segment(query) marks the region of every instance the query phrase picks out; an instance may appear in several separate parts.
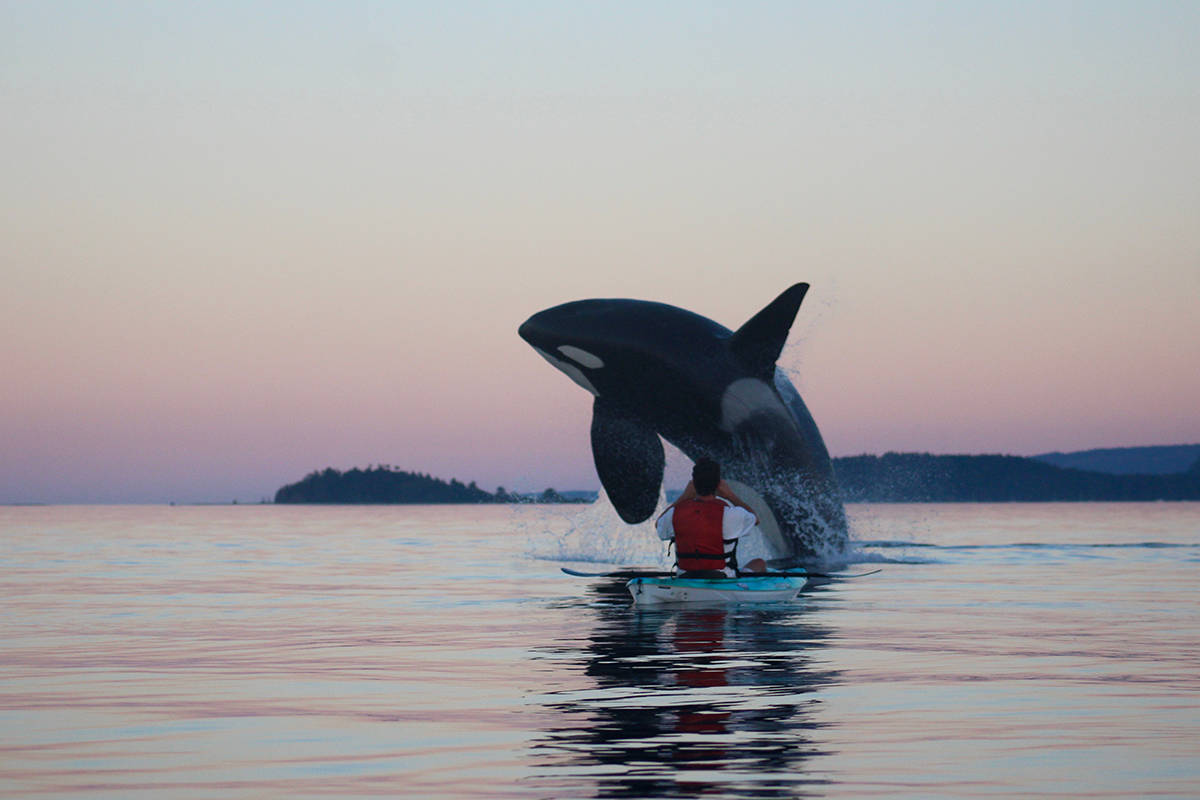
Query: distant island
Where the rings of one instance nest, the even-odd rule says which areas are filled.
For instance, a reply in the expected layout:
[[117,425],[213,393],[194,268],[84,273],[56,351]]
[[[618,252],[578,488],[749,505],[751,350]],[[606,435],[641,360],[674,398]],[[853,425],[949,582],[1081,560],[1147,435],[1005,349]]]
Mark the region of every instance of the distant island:
[[474,481],[464,484],[455,478],[447,482],[425,474],[405,472],[387,464],[364,469],[354,468],[344,472],[331,468],[311,473],[298,482],[284,486],[276,492],[274,503],[353,504],[475,504],[498,503],[587,503],[593,498],[587,493],[560,493],[551,487],[538,494],[524,494],[510,493],[500,486],[493,494],[478,487]]
[[1033,456],[1034,459],[1061,467],[1115,474],[1165,474],[1185,472],[1200,458],[1200,444],[1153,446],[1093,449],[1071,452],[1054,452]]
[[[925,453],[893,453],[833,458],[833,465],[845,502],[1051,502],[1200,500],[1200,445],[1105,449],[1024,457],[1004,455],[936,455]],[[547,490],[532,494],[511,493],[500,487],[493,493],[455,479],[448,481],[383,465],[341,471],[331,468],[313,472],[300,481],[278,489],[275,503],[391,504],[591,503],[597,492]]]
[[882,456],[864,455],[834,459],[834,468],[845,500],[849,502],[1007,502],[1200,500],[1200,457],[1184,471],[1171,473],[1125,474],[1057,466],[1043,459],[1001,455],[940,455],[905,453],[889,453]]

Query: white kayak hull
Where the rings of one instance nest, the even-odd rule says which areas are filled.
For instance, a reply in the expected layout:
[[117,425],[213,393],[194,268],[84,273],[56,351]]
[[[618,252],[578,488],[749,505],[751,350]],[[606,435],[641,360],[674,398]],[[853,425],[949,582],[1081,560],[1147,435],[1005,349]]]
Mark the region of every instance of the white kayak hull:
[[627,587],[635,602],[640,605],[653,605],[691,603],[732,604],[741,603],[785,602],[796,598],[807,580],[802,577],[762,575],[733,578],[636,577],[627,582]]

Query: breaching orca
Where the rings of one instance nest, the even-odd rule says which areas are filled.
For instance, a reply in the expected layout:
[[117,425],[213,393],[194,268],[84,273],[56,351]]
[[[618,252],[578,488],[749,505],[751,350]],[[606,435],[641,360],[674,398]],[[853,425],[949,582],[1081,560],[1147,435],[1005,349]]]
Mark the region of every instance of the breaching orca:
[[591,438],[595,466],[605,491],[621,518],[632,525],[647,520],[657,508],[665,463],[660,435],[695,461],[703,456],[716,459],[734,490],[758,512],[769,558],[811,563],[837,556],[847,543],[846,520],[830,459],[816,424],[789,378],[775,365],[809,284],[794,284],[734,332],[703,316],[663,303],[623,299],[593,299],[571,302],[536,313],[520,326],[518,334],[551,363],[595,396]]

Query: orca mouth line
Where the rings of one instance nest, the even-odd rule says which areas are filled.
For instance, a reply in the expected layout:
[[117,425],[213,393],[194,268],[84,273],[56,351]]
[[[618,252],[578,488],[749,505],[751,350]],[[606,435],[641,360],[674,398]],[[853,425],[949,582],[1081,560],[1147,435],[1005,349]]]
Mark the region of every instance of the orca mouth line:
[[594,396],[599,397],[600,393],[581,368],[544,350],[535,346],[535,351],[554,367],[565,374],[578,385],[586,390]]
[[604,367],[604,361],[599,357],[583,349],[569,345],[561,345],[556,349],[565,356],[575,362],[589,369],[600,369]]

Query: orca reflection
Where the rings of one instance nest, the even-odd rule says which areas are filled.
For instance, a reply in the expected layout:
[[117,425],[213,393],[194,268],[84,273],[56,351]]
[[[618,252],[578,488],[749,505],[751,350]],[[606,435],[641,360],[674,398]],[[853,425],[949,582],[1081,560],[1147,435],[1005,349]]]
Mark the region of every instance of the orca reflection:
[[723,474],[737,493],[757,511],[769,558],[812,563],[839,555],[847,540],[845,515],[828,454],[816,424],[789,378],[775,365],[809,284],[794,284],[734,332],[703,316],[663,303],[623,299],[591,299],[567,303],[537,313],[520,326],[519,334],[551,363],[595,396],[591,436],[595,465],[604,489],[623,521],[634,525],[652,516],[659,497],[665,461],[660,435],[693,460],[708,456],[721,463]]

